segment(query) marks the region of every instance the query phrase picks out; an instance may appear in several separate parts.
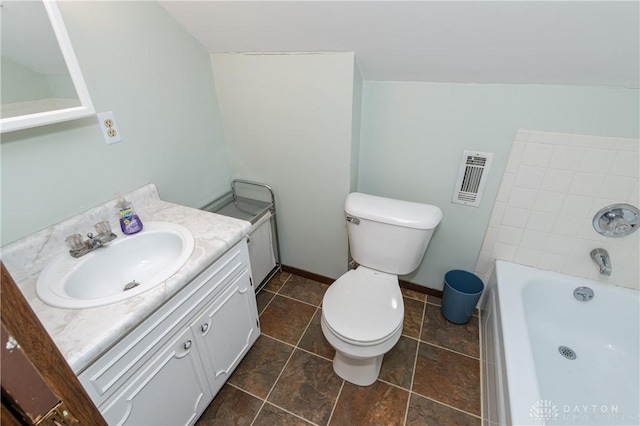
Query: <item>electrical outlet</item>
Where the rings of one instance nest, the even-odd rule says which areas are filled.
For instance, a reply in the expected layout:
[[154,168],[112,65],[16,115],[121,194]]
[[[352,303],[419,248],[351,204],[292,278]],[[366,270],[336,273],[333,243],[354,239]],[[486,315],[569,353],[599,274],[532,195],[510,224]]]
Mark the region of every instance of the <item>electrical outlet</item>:
[[117,143],[123,141],[119,130],[116,124],[114,116],[112,110],[107,112],[98,113],[97,115],[99,126],[101,130],[106,143],[111,144]]

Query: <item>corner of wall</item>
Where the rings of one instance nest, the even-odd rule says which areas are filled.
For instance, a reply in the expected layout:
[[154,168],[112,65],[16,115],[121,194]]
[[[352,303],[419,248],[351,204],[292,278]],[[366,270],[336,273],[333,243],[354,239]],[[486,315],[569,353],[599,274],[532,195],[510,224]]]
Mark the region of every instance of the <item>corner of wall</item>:
[[352,109],[352,134],[351,151],[350,192],[358,191],[359,181],[360,144],[361,124],[362,96],[363,86],[363,80],[358,65],[357,61],[354,54],[353,65],[353,86]]

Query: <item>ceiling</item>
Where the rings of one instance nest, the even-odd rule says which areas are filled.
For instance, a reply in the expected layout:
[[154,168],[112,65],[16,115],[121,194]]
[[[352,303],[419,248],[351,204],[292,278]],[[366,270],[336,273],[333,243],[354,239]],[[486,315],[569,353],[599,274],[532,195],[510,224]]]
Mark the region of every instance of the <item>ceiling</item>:
[[230,1],[196,1],[172,0],[159,3],[211,53],[242,52],[279,52],[354,51],[363,79],[371,80],[521,84],[552,84],[598,86],[640,87],[640,1],[495,1]]

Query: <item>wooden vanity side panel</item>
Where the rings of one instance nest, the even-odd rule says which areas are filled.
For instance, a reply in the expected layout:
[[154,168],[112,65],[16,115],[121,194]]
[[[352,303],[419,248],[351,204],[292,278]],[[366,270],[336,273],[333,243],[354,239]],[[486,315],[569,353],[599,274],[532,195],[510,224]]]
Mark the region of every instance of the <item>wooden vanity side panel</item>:
[[33,311],[2,262],[0,262],[1,271],[0,284],[1,282],[0,303],[1,320],[9,333],[19,342],[24,352],[50,388],[66,405],[71,414],[83,425],[107,426],[107,424],[57,347]]
[[30,361],[17,342],[11,338],[4,325],[1,326],[1,337],[0,358],[1,366],[0,373],[3,402],[13,407],[14,412],[29,423],[36,423],[40,420],[59,403],[59,399],[50,389],[42,377]]

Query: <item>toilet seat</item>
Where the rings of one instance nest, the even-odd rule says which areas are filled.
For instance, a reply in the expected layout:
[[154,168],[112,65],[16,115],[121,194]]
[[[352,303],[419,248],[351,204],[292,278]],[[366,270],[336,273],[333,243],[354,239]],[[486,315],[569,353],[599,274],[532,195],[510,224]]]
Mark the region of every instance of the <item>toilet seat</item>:
[[325,324],[333,334],[335,336],[344,342],[355,346],[362,347],[375,346],[380,344],[392,338],[396,335],[397,331],[403,327],[403,325],[401,322],[392,333],[377,340],[369,341],[364,342],[351,339],[339,333],[329,325],[329,324],[325,317]]
[[322,307],[325,323],[336,336],[348,343],[359,346],[369,346],[378,344],[394,336],[403,323],[404,311],[402,295],[398,283],[397,276],[376,271],[361,266],[348,272],[342,276],[331,285],[325,294]]

